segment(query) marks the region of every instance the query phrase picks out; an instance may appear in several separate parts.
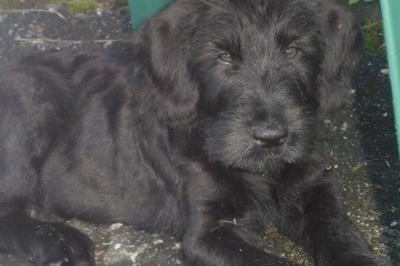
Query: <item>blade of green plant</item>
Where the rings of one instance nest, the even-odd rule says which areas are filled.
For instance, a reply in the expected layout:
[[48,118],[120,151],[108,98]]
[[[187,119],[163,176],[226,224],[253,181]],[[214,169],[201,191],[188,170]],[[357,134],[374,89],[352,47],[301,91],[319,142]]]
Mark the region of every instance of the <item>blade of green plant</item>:
[[355,4],[356,3],[360,1],[358,0],[349,0],[348,4],[351,5]]

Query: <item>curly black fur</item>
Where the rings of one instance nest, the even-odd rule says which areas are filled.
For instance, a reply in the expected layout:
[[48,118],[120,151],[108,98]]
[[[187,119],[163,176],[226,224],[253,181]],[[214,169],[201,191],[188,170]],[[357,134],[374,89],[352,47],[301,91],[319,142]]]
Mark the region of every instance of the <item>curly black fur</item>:
[[256,247],[253,236],[272,224],[312,254],[316,265],[391,265],[387,261],[373,254],[359,232],[347,218],[340,202],[335,182],[324,177],[325,166],[323,145],[318,142],[320,131],[319,123],[326,112],[343,104],[348,98],[352,71],[357,63],[362,44],[361,30],[351,15],[329,0],[178,0],[144,24],[125,51],[98,54],[58,52],[35,55],[1,65],[0,89],[0,249],[27,258],[41,266],[59,262],[63,265],[94,265],[93,245],[87,236],[63,224],[40,221],[27,214],[26,209],[33,207],[41,212],[105,223],[121,222],[142,230],[171,232],[183,240],[183,259],[187,265],[288,265],[288,261],[267,253]]

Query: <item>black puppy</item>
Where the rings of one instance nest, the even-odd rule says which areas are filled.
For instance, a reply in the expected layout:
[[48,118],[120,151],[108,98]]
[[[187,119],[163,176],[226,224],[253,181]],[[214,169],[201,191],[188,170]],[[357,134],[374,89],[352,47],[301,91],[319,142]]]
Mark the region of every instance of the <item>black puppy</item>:
[[311,253],[317,265],[391,265],[387,261],[373,254],[359,232],[348,219],[339,201],[338,191],[334,182],[324,177],[324,150],[318,141],[319,123],[325,112],[342,104],[350,87],[351,75],[362,46],[362,35],[352,16],[328,0],[177,0],[168,8],[145,24],[134,37],[129,48],[119,54],[45,53],[2,64],[0,79],[0,249],[29,259],[40,265],[94,265],[93,247],[89,238],[78,231],[63,224],[36,220],[27,214],[27,209],[33,208],[41,212],[105,223],[121,222],[142,230],[171,232],[183,240],[183,258],[187,265],[288,265],[286,260],[264,252],[255,246],[253,236],[272,224]]

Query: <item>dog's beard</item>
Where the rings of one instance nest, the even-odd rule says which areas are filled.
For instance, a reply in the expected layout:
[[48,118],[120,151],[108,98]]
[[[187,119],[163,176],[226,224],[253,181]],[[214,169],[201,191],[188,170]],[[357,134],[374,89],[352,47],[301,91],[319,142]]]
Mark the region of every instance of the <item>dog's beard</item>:
[[253,173],[262,173],[274,171],[281,169],[285,165],[290,164],[294,164],[302,160],[303,157],[307,155],[310,142],[311,130],[304,129],[290,132],[287,139],[284,144],[274,147],[265,147],[256,142],[251,136],[251,127],[246,126],[228,121],[215,121],[207,124],[204,136],[204,143],[203,149],[208,160],[211,162],[219,163],[227,167]]

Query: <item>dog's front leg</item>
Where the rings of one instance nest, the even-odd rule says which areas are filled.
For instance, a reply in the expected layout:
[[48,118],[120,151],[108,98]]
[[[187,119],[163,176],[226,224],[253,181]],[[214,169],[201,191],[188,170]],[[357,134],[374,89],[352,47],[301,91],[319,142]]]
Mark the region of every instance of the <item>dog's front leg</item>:
[[286,206],[302,203],[301,212],[288,212],[286,217],[284,217],[284,226],[280,228],[284,233],[288,234],[305,247],[314,256],[315,265],[327,266],[329,265],[346,266],[387,266],[392,265],[389,261],[374,254],[360,232],[347,216],[341,205],[338,195],[334,186],[330,184],[319,184],[306,189],[297,200],[290,203]]
[[246,266],[244,265],[253,266],[261,265],[265,266],[272,265],[276,266],[293,265],[286,260],[267,253],[251,244],[248,240],[245,240],[245,235],[250,233],[240,220],[218,220],[213,214],[202,212],[193,215],[188,229],[184,237],[183,244],[183,253],[185,264],[193,266]]

